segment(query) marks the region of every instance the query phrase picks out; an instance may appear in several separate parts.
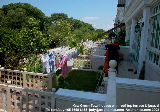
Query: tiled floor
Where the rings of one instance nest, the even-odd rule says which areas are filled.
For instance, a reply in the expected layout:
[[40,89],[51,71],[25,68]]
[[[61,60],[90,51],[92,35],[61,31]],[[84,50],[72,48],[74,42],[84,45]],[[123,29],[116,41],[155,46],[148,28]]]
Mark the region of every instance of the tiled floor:
[[126,61],[121,61],[119,64],[118,68],[118,72],[117,77],[125,78],[138,79],[138,75],[135,73],[136,69],[136,68],[132,62]]

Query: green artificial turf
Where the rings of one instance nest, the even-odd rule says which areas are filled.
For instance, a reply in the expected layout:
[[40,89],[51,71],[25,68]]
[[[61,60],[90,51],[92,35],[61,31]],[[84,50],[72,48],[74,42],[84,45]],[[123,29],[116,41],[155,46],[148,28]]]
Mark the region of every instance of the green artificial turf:
[[87,91],[94,92],[96,88],[100,75],[100,74],[97,73],[92,71],[86,71],[78,70],[75,70],[71,71],[68,75],[68,77],[64,78],[63,76],[59,76],[58,79],[58,88],[70,89],[74,90],[78,90]]

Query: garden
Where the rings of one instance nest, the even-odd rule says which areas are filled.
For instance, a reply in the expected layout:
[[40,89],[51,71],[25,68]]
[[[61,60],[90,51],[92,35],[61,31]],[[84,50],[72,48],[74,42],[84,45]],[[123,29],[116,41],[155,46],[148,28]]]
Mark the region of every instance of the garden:
[[97,85],[101,75],[101,73],[97,72],[90,71],[74,70],[70,72],[66,78],[62,77],[64,76],[58,75],[57,78],[57,89],[60,88],[75,90],[87,91],[91,92],[95,92]]

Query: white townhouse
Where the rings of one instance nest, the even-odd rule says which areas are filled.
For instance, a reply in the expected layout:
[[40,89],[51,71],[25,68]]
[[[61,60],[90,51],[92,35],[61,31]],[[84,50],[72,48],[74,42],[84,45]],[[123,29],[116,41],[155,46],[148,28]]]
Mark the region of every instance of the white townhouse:
[[[160,81],[160,0],[118,0],[116,21],[120,21],[121,23],[125,22],[126,32],[126,36],[125,41],[129,41],[130,43],[130,52],[132,56],[132,61],[137,68],[137,74],[140,75],[143,65],[145,68],[144,79],[147,80]],[[145,62],[145,64],[142,63]]]

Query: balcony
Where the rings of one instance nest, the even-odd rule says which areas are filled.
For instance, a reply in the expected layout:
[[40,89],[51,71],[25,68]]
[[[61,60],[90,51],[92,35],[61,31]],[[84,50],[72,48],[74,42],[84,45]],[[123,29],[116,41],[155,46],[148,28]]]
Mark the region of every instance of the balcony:
[[118,0],[118,4],[117,7],[125,7],[126,0]]

